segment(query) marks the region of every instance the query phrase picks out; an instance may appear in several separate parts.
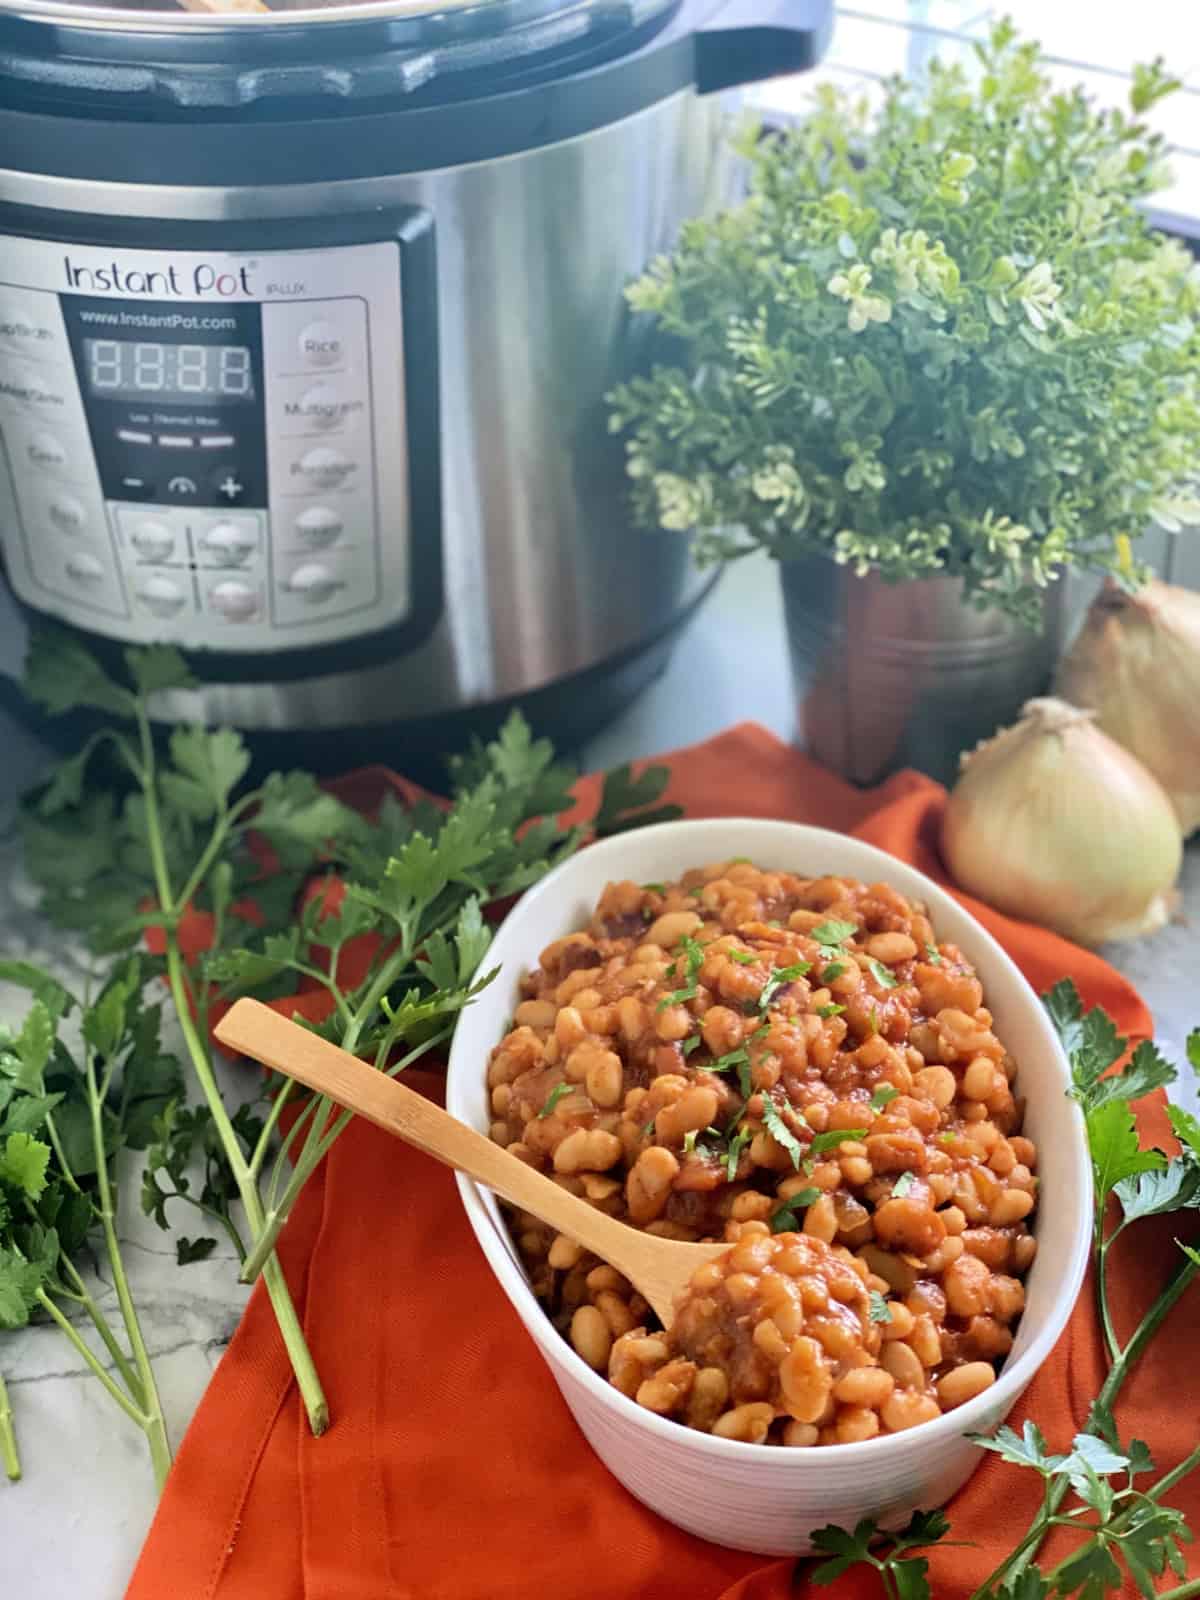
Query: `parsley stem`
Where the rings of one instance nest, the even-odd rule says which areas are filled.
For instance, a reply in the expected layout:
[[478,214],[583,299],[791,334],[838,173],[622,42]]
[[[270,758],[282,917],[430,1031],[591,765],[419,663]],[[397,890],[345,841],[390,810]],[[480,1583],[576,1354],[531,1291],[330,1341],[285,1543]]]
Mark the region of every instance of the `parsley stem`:
[[147,1418],[121,1386],[117,1384],[69,1320],[46,1292],[43,1286],[36,1291],[36,1301],[55,1322],[102,1385],[125,1414],[141,1429],[145,1429]]
[[1200,1595],[1200,1579],[1193,1579],[1186,1583],[1160,1593],[1157,1600],[1190,1600],[1190,1597]]
[[1173,1469],[1167,1473],[1146,1491],[1147,1498],[1157,1501],[1170,1491],[1176,1484],[1200,1466],[1200,1446],[1198,1446]]
[[[219,1137],[253,1235],[257,1237],[264,1225],[261,1197],[224,1104],[206,1044],[198,1033],[191,1009],[191,993],[174,919],[177,908],[164,848],[162,822],[159,810],[153,738],[144,705],[139,698],[134,704],[142,757],[141,783],[145,810],[145,828],[160,908],[165,914],[166,963],[168,982],[186,1048]],[[263,1264],[262,1274],[300,1391],[312,1432],[319,1436],[329,1425],[328,1405],[279,1260],[273,1253]]]
[[7,1389],[2,1375],[0,1375],[0,1457],[3,1461],[7,1478],[14,1483],[21,1478],[21,1466],[14,1426],[14,1420]]
[[108,1321],[91,1294],[73,1262],[65,1254],[60,1257],[59,1267],[68,1272],[76,1287],[76,1299],[90,1317],[99,1335],[132,1394],[139,1404],[144,1404],[138,1377],[116,1338]]
[[[1113,1364],[1094,1408],[1098,1412],[1109,1411],[1134,1365],[1177,1301],[1190,1285],[1200,1269],[1190,1258],[1185,1258],[1149,1310]],[[1013,1576],[1019,1576],[1035,1554],[1045,1530],[1043,1523],[1038,1539],[1030,1549],[1028,1538],[1015,1554],[1019,1559],[1010,1558],[999,1572],[1012,1568]],[[1065,1479],[1059,1479],[1049,1490],[1044,1514],[1057,1512],[1070,1487]],[[986,1592],[986,1586],[970,1598],[976,1600]]]
[[[97,1083],[94,1053],[89,1047],[84,1049],[84,1061],[99,1204],[95,1206],[101,1222],[113,1282],[137,1374],[136,1394],[142,1409],[142,1426],[148,1442],[157,1487],[161,1492],[171,1465],[171,1454],[160,1396],[127,1278],[115,1224],[115,1198],[111,1182],[102,1117],[105,1095]],[[112,1070],[111,1062],[105,1075],[106,1084]]]
[[296,1085],[296,1079],[285,1078],[278,1092],[273,1099],[270,1110],[249,1160],[249,1172],[256,1180],[261,1171],[272,1134],[282,1112]]
[[1122,1352],[1114,1327],[1109,1299],[1107,1267],[1109,1250],[1112,1242],[1111,1238],[1101,1242],[1096,1253],[1096,1292],[1102,1328],[1110,1364],[1118,1362]]

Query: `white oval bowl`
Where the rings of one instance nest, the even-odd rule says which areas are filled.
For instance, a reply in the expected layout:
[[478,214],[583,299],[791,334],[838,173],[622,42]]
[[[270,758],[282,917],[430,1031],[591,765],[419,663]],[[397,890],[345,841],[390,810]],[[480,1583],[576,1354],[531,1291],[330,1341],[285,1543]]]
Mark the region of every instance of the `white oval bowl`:
[[1026,1097],[1026,1130],[1039,1149],[1038,1253],[1027,1281],[1027,1303],[1012,1351],[993,1388],[956,1410],[912,1430],[858,1443],[801,1450],[744,1444],[697,1432],[639,1407],[591,1370],[553,1326],[533,1295],[492,1193],[461,1174],[456,1177],[467,1215],[488,1261],[592,1447],[621,1484],[658,1514],[695,1535],[735,1548],[774,1556],[809,1554],[811,1531],[830,1522],[847,1527],[868,1514],[890,1529],[903,1525],[914,1509],[942,1505],[982,1462],[983,1452],[964,1436],[993,1429],[1007,1414],[1060,1337],[1078,1294],[1089,1254],[1091,1182],[1082,1119],[1068,1093],[1068,1064],[1037,995],[997,942],[942,889],[918,871],[865,842],[819,828],[762,819],[714,819],[661,824],[603,840],[569,859],[523,897],[501,925],[486,962],[500,974],[459,1020],[448,1065],[447,1106],[455,1116],[484,1132],[490,1125],[487,1060],[519,1001],[519,982],[551,941],[584,927],[609,880],[662,881],[691,868],[741,855],[758,865],[808,876],[831,874],[887,884],[928,907],[938,938],[958,944],[977,969],[999,1035],[1018,1062],[1018,1089]]

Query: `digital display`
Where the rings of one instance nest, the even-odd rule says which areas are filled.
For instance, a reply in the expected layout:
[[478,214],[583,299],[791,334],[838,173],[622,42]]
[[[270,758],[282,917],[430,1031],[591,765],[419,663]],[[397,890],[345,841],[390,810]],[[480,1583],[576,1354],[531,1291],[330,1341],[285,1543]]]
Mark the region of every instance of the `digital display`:
[[83,347],[88,387],[93,394],[121,400],[202,400],[210,402],[251,401],[255,398],[251,350],[245,345],[210,345],[103,339],[83,339]]

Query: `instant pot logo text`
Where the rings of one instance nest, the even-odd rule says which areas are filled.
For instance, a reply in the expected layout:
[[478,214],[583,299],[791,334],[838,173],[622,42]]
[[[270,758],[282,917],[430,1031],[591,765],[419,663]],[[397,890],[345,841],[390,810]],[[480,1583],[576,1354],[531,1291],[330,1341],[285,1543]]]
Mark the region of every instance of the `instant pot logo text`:
[[97,266],[79,265],[66,255],[64,265],[68,288],[88,293],[107,293],[196,299],[250,296],[252,292],[247,265],[219,267],[207,262],[200,262],[183,270],[173,263],[158,269],[128,268],[116,261]]

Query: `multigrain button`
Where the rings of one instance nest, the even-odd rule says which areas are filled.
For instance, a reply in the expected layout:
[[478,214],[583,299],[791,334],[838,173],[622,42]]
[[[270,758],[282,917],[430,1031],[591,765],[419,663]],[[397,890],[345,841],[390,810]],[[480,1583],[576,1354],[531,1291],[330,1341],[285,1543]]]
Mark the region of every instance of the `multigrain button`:
[[74,581],[82,585],[90,586],[103,580],[106,574],[104,565],[96,556],[86,551],[77,551],[70,556],[65,565],[66,572]]
[[333,324],[321,318],[309,324],[301,331],[298,341],[301,357],[308,365],[319,367],[340,365],[344,354],[344,341],[342,335]]
[[327,489],[339,487],[355,469],[355,464],[340,452],[327,446],[317,446],[307,451],[295,465],[294,469],[313,488]]
[[146,561],[162,561],[168,558],[174,550],[175,540],[171,529],[164,523],[155,519],[147,518],[136,523],[130,537],[135,550]]
[[243,582],[231,579],[216,584],[209,592],[209,605],[228,621],[237,623],[252,620],[258,612],[258,599],[256,591]]
[[244,565],[257,548],[258,540],[254,528],[239,523],[219,522],[206,529],[200,536],[201,549],[221,566],[235,567]]
[[295,416],[310,427],[324,432],[342,426],[345,419],[345,409],[340,392],[331,384],[320,384],[306,391],[294,409]]
[[336,512],[324,506],[318,505],[306,509],[296,520],[295,526],[297,535],[303,543],[315,549],[323,549],[334,543],[343,531],[343,520]]
[[160,618],[166,618],[177,614],[187,601],[187,593],[176,581],[161,574],[154,574],[145,578],[137,588],[138,599],[151,613]]
[[67,495],[55,495],[48,503],[47,510],[49,519],[60,532],[71,534],[77,534],[84,530],[86,523],[86,514],[82,505],[74,497]]

